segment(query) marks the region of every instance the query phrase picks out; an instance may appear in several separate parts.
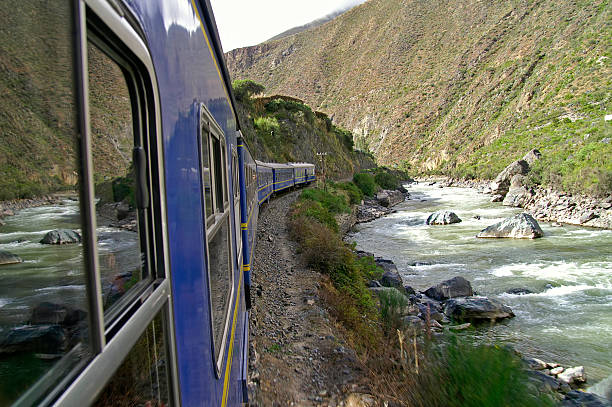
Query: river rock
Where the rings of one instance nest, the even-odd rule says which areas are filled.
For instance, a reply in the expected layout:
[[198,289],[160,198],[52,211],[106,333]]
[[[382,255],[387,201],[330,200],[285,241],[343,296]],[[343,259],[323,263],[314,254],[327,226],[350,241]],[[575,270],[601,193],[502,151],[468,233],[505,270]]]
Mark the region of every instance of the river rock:
[[543,236],[543,232],[538,223],[532,216],[526,213],[520,213],[488,227],[481,231],[477,236],[479,238],[530,238],[528,239],[538,238]]
[[9,331],[0,339],[0,354],[10,354],[20,352],[32,352],[46,354],[56,354],[64,352],[67,346],[67,336],[65,330],[59,325],[51,324],[53,325],[31,325],[14,328]]
[[457,297],[465,297],[474,295],[470,282],[461,276],[457,276],[451,279],[447,280],[429,288],[424,293],[429,297],[441,301]]
[[458,223],[462,221],[454,212],[445,210],[435,212],[428,217],[426,221],[426,225],[444,225]]
[[405,195],[399,190],[383,190],[377,193],[376,197],[378,204],[386,208],[389,208],[398,204],[405,200]]
[[381,285],[385,287],[390,287],[403,288],[403,281],[398,271],[396,270],[394,271],[385,271],[380,281]]
[[526,288],[512,288],[505,291],[505,292],[509,294],[520,295],[531,294],[534,292]]
[[56,229],[58,230],[53,230],[47,233],[39,243],[46,244],[60,244],[81,243],[81,237],[79,233],[75,231],[67,229]]
[[588,393],[586,392],[574,390],[567,393],[561,405],[563,407],[610,407],[611,404],[610,401],[592,393]]
[[550,374],[554,376],[556,376],[561,373],[565,370],[561,365],[550,370]]
[[20,263],[24,261],[19,257],[19,256],[9,252],[5,251],[0,251],[0,265],[13,264]]
[[401,322],[403,326],[409,327],[420,328],[425,326],[425,324],[424,320],[416,316],[410,315],[408,315],[401,318]]
[[489,299],[485,297],[464,297],[460,298],[449,299],[445,304],[444,313],[449,317],[456,320],[463,321],[494,320],[514,317],[514,314],[510,308],[503,304],[495,300]]
[[501,195],[503,198],[506,194],[510,186],[510,182],[513,176],[518,174],[525,175],[529,172],[529,165],[527,161],[522,159],[513,162],[500,172],[493,182],[490,183],[490,187],[492,195]]
[[565,369],[562,373],[558,374],[558,379],[562,381],[571,385],[574,384],[578,384],[585,383],[587,379],[583,366],[576,366],[578,367],[569,368]]
[[[502,202],[503,206],[520,207],[525,207],[529,201],[533,196],[533,192],[525,186],[519,185],[511,185],[509,189]],[[513,180],[517,177],[524,177],[520,175],[513,176]]]

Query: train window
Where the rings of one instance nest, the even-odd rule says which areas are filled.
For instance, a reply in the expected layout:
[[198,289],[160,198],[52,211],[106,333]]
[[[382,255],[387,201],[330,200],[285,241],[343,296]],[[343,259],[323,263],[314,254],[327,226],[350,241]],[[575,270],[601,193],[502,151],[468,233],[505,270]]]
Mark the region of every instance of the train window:
[[169,405],[169,392],[166,350],[163,316],[159,314],[148,326],[103,390],[94,404],[95,407],[116,406],[141,406],[160,407]]
[[[230,208],[228,199],[229,191],[226,168],[227,162],[225,140],[222,132],[204,105],[201,105],[201,122],[205,124],[201,126],[200,140],[202,144],[209,143],[211,152],[210,156],[211,182],[213,195],[211,199],[214,206],[214,216],[207,220],[206,224],[209,296],[210,300],[212,340],[217,371],[220,375],[220,366],[228,327],[231,301],[234,283],[230,227]],[[209,203],[205,200],[204,205]]]
[[213,214],[212,199],[212,192],[210,168],[211,168],[210,164],[209,139],[209,129],[206,123],[203,123],[202,128],[201,152],[203,185],[205,202],[206,218],[208,219]]
[[16,207],[6,212],[0,227],[0,405],[9,405],[18,400],[21,405],[34,405],[76,366],[91,357],[89,315],[83,247],[80,243],[84,228],[80,214],[80,173],[78,141],[79,126],[76,102],[73,33],[75,28],[70,17],[73,12],[74,1],[41,2],[34,0],[24,0],[17,5],[7,1],[0,2],[0,67],[0,80],[2,91],[0,130],[1,137],[0,160],[0,200],[38,197],[23,207]]
[[233,181],[233,185],[234,197],[237,198],[239,197],[239,178],[238,159],[235,151],[234,153],[233,151],[232,158]]
[[122,297],[139,282],[148,277],[146,264],[147,254],[142,248],[146,247],[143,212],[137,209],[136,196],[136,171],[132,154],[134,147],[142,145],[139,133],[135,136],[130,93],[121,66],[96,45],[89,41],[88,50],[90,123],[92,136],[92,163],[93,161],[97,220],[97,244],[104,309],[108,310],[114,304],[120,305]]

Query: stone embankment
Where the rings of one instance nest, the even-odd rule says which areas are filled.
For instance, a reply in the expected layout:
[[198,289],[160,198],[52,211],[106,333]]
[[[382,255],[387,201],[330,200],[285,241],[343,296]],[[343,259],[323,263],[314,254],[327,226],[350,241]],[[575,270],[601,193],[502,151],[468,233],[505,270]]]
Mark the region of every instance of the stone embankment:
[[433,185],[437,184],[440,188],[449,187],[467,187],[474,188],[483,193],[492,195],[491,202],[500,202],[506,206],[519,207],[524,209],[536,219],[540,221],[608,229],[612,229],[612,196],[599,198],[568,193],[538,186],[530,185],[527,176],[533,163],[542,156],[537,150],[531,150],[522,159],[509,164],[493,181],[448,179],[440,180],[423,179],[419,182],[429,182]]

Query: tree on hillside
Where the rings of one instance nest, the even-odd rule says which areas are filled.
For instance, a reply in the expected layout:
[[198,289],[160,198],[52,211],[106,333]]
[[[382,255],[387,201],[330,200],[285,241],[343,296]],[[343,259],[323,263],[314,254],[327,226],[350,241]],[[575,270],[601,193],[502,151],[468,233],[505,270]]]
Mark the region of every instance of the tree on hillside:
[[249,79],[244,80],[237,80],[233,81],[232,85],[234,94],[237,100],[242,102],[246,102],[252,95],[260,94],[265,90],[264,86]]

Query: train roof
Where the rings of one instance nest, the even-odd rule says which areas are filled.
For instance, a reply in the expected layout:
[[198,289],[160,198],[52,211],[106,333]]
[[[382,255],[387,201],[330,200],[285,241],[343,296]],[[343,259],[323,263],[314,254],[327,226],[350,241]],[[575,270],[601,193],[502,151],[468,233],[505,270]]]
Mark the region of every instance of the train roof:
[[288,164],[278,163],[266,163],[266,165],[272,168],[277,169],[293,169],[294,167]]
[[294,163],[288,163],[286,164],[296,168],[307,168],[314,167],[314,164],[302,162],[298,162]]

